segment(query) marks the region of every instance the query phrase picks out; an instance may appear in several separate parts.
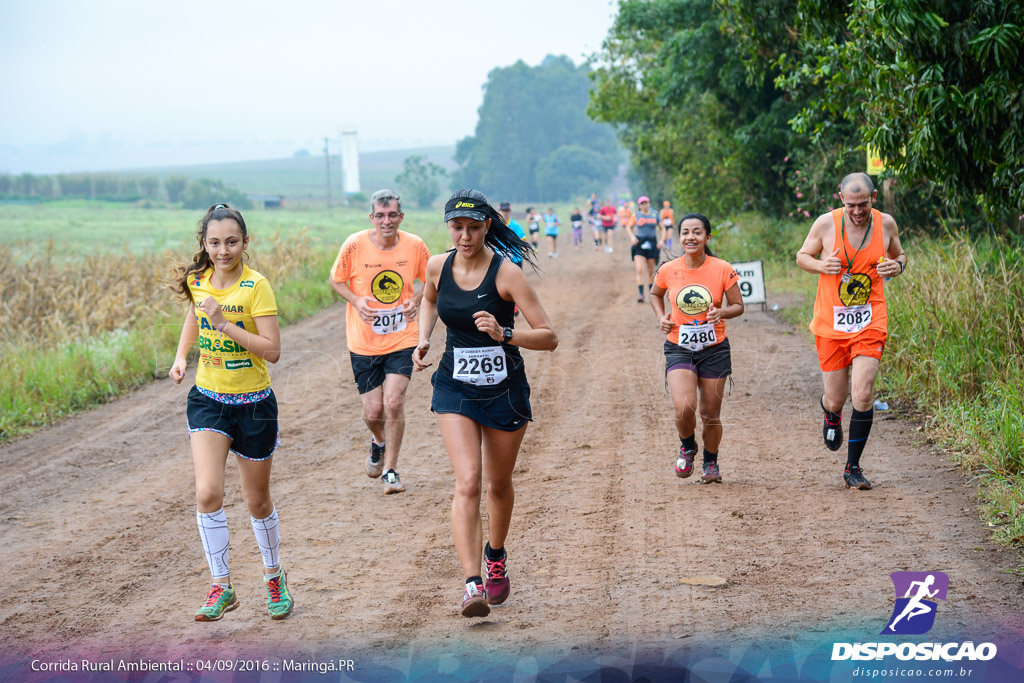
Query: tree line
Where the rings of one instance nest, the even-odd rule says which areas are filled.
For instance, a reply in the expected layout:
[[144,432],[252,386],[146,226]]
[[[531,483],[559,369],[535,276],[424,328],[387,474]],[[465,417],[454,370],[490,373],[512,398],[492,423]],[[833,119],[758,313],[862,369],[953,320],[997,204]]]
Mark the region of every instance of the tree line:
[[632,156],[632,180],[649,192],[718,214],[745,208],[794,215],[812,214],[835,205],[836,182],[846,173],[865,170],[867,148],[875,148],[888,167],[877,179],[886,205],[900,212],[908,224],[936,228],[958,221],[1019,235],[1024,204],[1024,53],[1024,3],[1007,0],[885,0],[795,0],[620,0],[619,13],[598,57],[588,114],[595,120],[618,124],[622,143]]
[[494,69],[489,73],[475,134],[457,142],[455,160],[460,165],[452,175],[453,187],[478,187],[497,201],[554,201],[589,194],[607,187],[614,177],[622,155],[612,127],[586,118],[586,110],[591,84],[588,78],[589,65],[577,66],[566,56],[548,56],[535,68],[520,61],[508,67]]
[[99,173],[67,173],[47,175],[24,173],[18,175],[0,174],[0,199],[25,200],[88,199],[121,202],[136,202],[141,200],[166,201],[191,209],[205,208],[217,202],[226,202],[239,208],[249,208],[249,203],[244,194],[218,180],[202,178],[190,181],[187,176],[171,174],[162,180],[153,176],[140,176],[103,172]]

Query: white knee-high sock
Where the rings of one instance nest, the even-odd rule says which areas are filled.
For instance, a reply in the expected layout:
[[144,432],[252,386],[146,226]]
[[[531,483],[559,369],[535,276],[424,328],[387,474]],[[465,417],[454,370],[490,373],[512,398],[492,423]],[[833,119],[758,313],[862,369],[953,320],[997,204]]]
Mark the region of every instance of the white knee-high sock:
[[225,512],[223,508],[211,513],[202,513],[197,511],[197,524],[208,564],[213,578],[215,579],[229,576],[229,532]]
[[268,517],[260,519],[250,516],[252,527],[263,558],[264,567],[269,570],[279,565],[279,549],[280,537],[276,507]]

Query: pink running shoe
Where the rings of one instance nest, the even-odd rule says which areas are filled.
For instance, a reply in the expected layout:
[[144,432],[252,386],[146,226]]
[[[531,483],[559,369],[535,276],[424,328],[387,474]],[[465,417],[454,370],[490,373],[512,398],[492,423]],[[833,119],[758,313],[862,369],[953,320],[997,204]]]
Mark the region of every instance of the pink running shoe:
[[507,553],[503,553],[503,557],[501,559],[494,561],[487,559],[485,554],[485,561],[487,569],[487,574],[484,584],[484,588],[487,603],[491,605],[498,605],[503,603],[507,598],[510,592],[510,582],[507,576],[506,561],[507,563]]
[[693,462],[697,453],[697,449],[691,450],[687,450],[681,445],[679,457],[676,462],[675,467],[676,476],[683,478],[688,478],[693,472]]

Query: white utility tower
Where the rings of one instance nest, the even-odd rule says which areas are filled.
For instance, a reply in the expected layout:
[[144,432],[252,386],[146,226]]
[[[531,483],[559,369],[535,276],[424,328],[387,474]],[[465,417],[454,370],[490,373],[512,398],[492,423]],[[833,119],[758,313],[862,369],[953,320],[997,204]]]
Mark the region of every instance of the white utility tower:
[[359,161],[359,154],[356,130],[343,130],[341,134],[342,140],[343,189],[346,196],[360,192]]

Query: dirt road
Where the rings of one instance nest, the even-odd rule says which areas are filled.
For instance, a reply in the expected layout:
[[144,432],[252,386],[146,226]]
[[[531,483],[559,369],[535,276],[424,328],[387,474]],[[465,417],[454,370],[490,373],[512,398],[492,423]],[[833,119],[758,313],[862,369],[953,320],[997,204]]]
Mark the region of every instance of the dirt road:
[[[281,407],[283,445],[275,457],[273,492],[281,518],[282,555],[298,607],[286,622],[271,622],[266,615],[258,555],[234,470],[230,467],[226,508],[232,535],[231,562],[242,606],[214,625],[191,621],[210,579],[195,527],[193,478],[183,409],[188,387],[165,380],[0,449],[0,535],[9,583],[0,607],[0,641],[8,663],[42,657],[204,654],[285,653],[307,656],[361,653],[406,674],[415,667],[412,652],[433,649],[491,654],[513,660],[544,651],[671,650],[683,643],[734,642],[844,629],[877,635],[893,605],[890,571],[941,570],[952,579],[935,631],[977,633],[1006,627],[1023,632],[1021,579],[1005,572],[1015,558],[991,544],[974,508],[973,489],[912,424],[891,413],[878,414],[863,463],[875,489],[856,493],[841,486],[845,449],[833,455],[820,443],[819,372],[808,336],[753,307],[729,326],[736,383],[724,406],[725,435],[720,454],[724,485],[704,486],[672,474],[678,444],[663,378],[662,339],[649,306],[636,304],[631,265],[620,249],[615,254],[564,251],[535,281],[561,340],[556,353],[526,353],[535,413],[516,471],[517,505],[508,544],[513,596],[482,622],[456,616],[462,581],[448,526],[453,475],[429,408],[429,376],[416,374],[408,395],[406,443],[399,468],[408,492],[388,497],[362,470],[368,440],[344,345],[344,307],[340,305],[284,331],[284,357],[271,373]],[[717,589],[684,581],[711,575],[729,583]],[[444,337],[435,331],[435,355]]]

